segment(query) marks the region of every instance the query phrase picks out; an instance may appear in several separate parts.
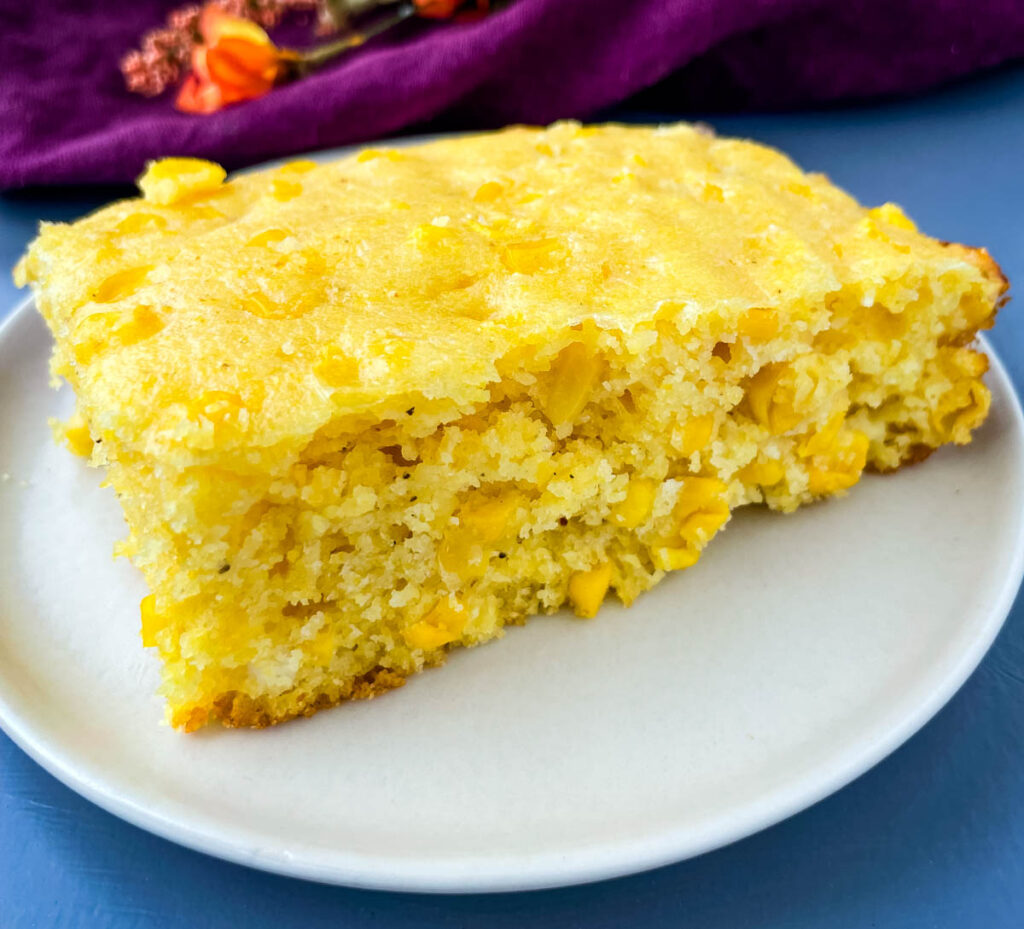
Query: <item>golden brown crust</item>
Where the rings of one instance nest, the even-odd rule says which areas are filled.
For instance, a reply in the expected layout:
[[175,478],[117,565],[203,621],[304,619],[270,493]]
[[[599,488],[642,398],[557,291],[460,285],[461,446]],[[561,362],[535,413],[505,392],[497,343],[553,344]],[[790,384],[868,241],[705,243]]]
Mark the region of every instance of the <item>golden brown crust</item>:
[[399,688],[405,684],[406,677],[391,670],[376,667],[372,672],[357,679],[348,699],[370,699],[390,690]]
[[348,689],[333,696],[325,692],[309,695],[298,695],[287,712],[274,712],[267,699],[256,699],[237,691],[226,692],[213,699],[209,707],[195,707],[175,714],[171,725],[190,733],[209,723],[218,721],[225,727],[262,729],[301,716],[310,716],[319,711],[346,701],[371,699],[405,684],[406,676],[389,669],[378,667],[353,681]]
[[996,307],[997,310],[1007,302],[1010,283],[1008,278],[1000,266],[992,257],[986,249],[981,247],[977,248],[964,247],[971,257],[973,263],[988,277],[998,279],[1000,283],[999,296]]
[[865,469],[873,473],[884,474],[894,473],[906,467],[920,463],[929,457],[937,449],[922,443],[911,445],[902,459],[893,467],[882,467],[871,461]]
[[939,339],[939,345],[945,347],[966,347],[972,343],[976,339],[979,328],[991,328],[991,321],[983,326],[967,329],[955,335]]

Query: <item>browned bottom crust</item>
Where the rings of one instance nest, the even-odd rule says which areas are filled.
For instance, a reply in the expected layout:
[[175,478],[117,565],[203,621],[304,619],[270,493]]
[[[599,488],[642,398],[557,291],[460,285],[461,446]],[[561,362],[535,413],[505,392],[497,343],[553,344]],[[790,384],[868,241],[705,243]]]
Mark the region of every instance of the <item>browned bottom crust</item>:
[[259,729],[278,724],[300,716],[310,716],[319,711],[347,701],[371,699],[405,684],[406,677],[392,670],[378,667],[354,680],[350,688],[333,696],[327,693],[296,695],[292,700],[292,709],[283,713],[270,710],[271,701],[264,698],[254,698],[238,691],[229,691],[214,698],[210,707],[194,707],[177,714],[171,724],[187,732],[192,732],[212,722],[219,722],[226,727],[243,727]]
[[872,473],[887,474],[895,473],[905,467],[913,466],[927,459],[936,449],[923,443],[919,443],[909,447],[905,455],[898,464],[891,468],[880,467],[872,463],[867,464],[866,470]]

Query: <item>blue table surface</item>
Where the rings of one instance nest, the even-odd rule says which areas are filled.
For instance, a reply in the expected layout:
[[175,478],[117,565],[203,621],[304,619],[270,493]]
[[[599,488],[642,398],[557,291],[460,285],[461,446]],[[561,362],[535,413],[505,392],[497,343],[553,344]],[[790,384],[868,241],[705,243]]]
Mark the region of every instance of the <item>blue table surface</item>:
[[[356,891],[268,875],[191,852],[122,822],[66,789],[0,734],[0,928],[31,927],[375,927],[638,927],[857,927],[986,927],[1024,927],[1024,603],[1020,597],[1006,625],[981,667],[937,717],[893,755],[840,792],[771,829],[713,853],[648,873],[587,886],[532,893],[448,897]],[[723,133],[745,135],[778,146],[807,168],[823,171],[867,204],[895,199],[935,237],[987,246],[1012,280],[1024,281],[1024,69],[1015,67],[913,100],[811,113],[708,118]],[[32,235],[38,219],[69,220],[123,191],[65,190],[0,197],[0,265],[10,267]],[[991,337],[1019,389],[1024,385],[1024,315],[1011,303]],[[0,279],[0,316],[19,299],[8,278]],[[615,117],[656,122],[666,116],[633,109]]]

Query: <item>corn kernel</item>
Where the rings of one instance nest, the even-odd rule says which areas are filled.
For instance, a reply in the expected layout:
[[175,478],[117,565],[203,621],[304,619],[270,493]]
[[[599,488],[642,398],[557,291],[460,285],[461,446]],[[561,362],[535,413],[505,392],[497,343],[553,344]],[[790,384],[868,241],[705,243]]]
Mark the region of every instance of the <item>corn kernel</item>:
[[322,254],[314,248],[307,248],[298,253],[304,265],[304,271],[307,276],[312,277],[318,277],[323,275],[326,270],[326,263]]
[[410,646],[417,649],[430,650],[439,648],[459,638],[465,626],[468,612],[463,608],[455,609],[446,597],[437,603],[423,618],[406,628],[402,634]]
[[576,615],[582,618],[591,618],[596,615],[607,593],[612,575],[612,566],[610,562],[606,562],[590,570],[577,572],[570,577],[568,588],[568,597],[574,608]]
[[103,351],[132,345],[159,332],[164,326],[164,319],[149,306],[142,305],[135,308],[130,315],[114,311],[90,314],[82,318],[76,325],[74,351],[76,361],[80,364],[87,364]]
[[225,179],[226,173],[220,165],[197,158],[167,158],[149,163],[145,171],[137,182],[145,200],[160,205],[170,205],[185,199],[210,192],[217,189]]
[[708,183],[704,185],[701,192],[702,198],[708,202],[724,202],[724,193],[721,187],[717,185]]
[[747,402],[754,419],[768,428],[771,433],[777,435],[783,434],[798,425],[802,418],[795,410],[789,392],[781,383],[788,369],[785,363],[773,363],[764,366],[750,378],[747,388]]
[[690,567],[699,560],[700,554],[698,550],[685,547],[669,546],[664,546],[651,549],[652,560],[657,568],[664,571],[685,569]]
[[987,356],[981,353],[961,347],[942,347],[939,351],[936,361],[941,369],[951,380],[958,381],[966,377],[978,378],[987,372],[989,365]]
[[199,219],[212,219],[225,218],[225,214],[217,208],[207,204],[190,205],[188,207],[192,218]]
[[555,426],[573,422],[583,410],[589,400],[600,369],[599,360],[592,356],[583,343],[575,342],[563,348],[552,364],[547,396],[542,404],[544,413]]
[[490,547],[509,534],[511,518],[517,508],[518,500],[514,493],[505,496],[467,502],[458,511],[459,527],[449,530],[438,551],[438,562],[443,571],[467,582],[481,577],[485,574],[492,554]]
[[442,571],[456,577],[465,583],[481,578],[486,574],[489,563],[489,553],[484,550],[483,546],[468,536],[457,533],[444,539],[438,550],[438,564]]
[[500,182],[494,181],[488,181],[478,187],[473,196],[474,201],[480,203],[487,203],[492,202],[498,198],[504,191],[504,187]]
[[446,245],[452,245],[458,236],[454,230],[446,226],[439,226],[432,223],[425,223],[416,227],[413,234],[413,239],[416,245],[422,248],[431,248]]
[[140,601],[141,635],[143,647],[152,647],[157,645],[156,636],[166,625],[166,620],[157,612],[155,594],[149,594]]
[[394,149],[374,149],[370,148],[364,150],[359,153],[356,159],[358,163],[364,163],[378,159],[383,159],[394,162],[404,160],[406,156]]
[[677,510],[692,512],[720,502],[724,497],[727,488],[726,484],[717,478],[692,476],[685,478],[680,489],[676,504]]
[[303,189],[300,183],[277,178],[272,181],[271,188],[272,197],[281,203],[296,198],[301,194]]
[[840,430],[845,420],[845,410],[840,410],[833,414],[822,428],[812,433],[798,445],[797,450],[798,454],[805,457],[827,454],[835,448]]
[[165,325],[165,319],[151,307],[147,305],[140,305],[135,308],[128,321],[118,329],[117,336],[122,346],[131,345],[150,337],[160,331]]
[[153,213],[135,212],[129,214],[115,226],[115,231],[120,234],[132,234],[142,231],[148,226],[152,226],[156,229],[166,228],[167,222],[163,216]]
[[839,449],[832,458],[823,460],[823,456],[816,457],[808,469],[808,490],[816,496],[830,495],[853,486],[858,480],[865,466],[869,443],[867,436],[859,431],[853,431],[840,438]]
[[124,250],[119,246],[115,244],[115,240],[111,238],[100,245],[97,249],[94,256],[96,264],[107,262],[113,262],[121,259],[124,255]]
[[318,664],[323,665],[329,664],[337,649],[337,641],[332,628],[327,627],[322,630],[308,643],[307,647],[311,656]]
[[902,230],[913,232],[917,230],[916,225],[901,209],[898,205],[890,202],[868,211],[870,216]]
[[87,424],[81,413],[76,410],[63,429],[64,439],[69,449],[78,456],[86,458],[90,457],[94,444]]
[[289,173],[302,174],[310,171],[317,167],[317,162],[307,159],[299,159],[287,163],[280,168],[280,173]]
[[974,329],[980,328],[987,329],[993,325],[996,309],[995,305],[984,300],[976,288],[961,298],[959,308],[964,317],[967,327]]
[[311,310],[320,298],[314,289],[310,289],[297,294],[294,299],[278,302],[264,293],[257,291],[252,292],[240,298],[239,304],[242,310],[255,316],[266,319],[292,319],[301,317]]
[[242,398],[235,393],[221,390],[209,390],[204,392],[187,404],[190,414],[195,418],[203,417],[215,425],[223,425],[235,420],[241,410],[245,409]]
[[404,337],[393,334],[389,334],[375,340],[371,344],[371,350],[385,359],[391,371],[401,370],[407,366],[412,356],[414,345],[412,341]]
[[170,723],[173,728],[189,733],[196,731],[207,725],[210,715],[208,710],[197,706],[187,706],[173,712],[170,717]]
[[81,365],[88,364],[103,351],[113,346],[112,334],[123,317],[116,312],[91,313],[80,319],[75,326],[73,350],[76,361]]
[[360,369],[358,361],[344,352],[341,348],[333,344],[329,344],[321,352],[319,361],[314,365],[314,374],[322,383],[329,387],[340,387],[352,384],[359,380]]
[[92,295],[93,301],[97,303],[107,303],[117,301],[139,289],[145,282],[154,266],[141,266],[114,273],[102,281]]
[[712,413],[689,419],[683,427],[681,453],[686,456],[691,455],[707,446],[714,428],[715,418]]
[[724,497],[727,487],[723,482],[715,478],[705,477],[689,477],[684,480],[678,496],[674,511],[679,527],[679,535],[692,547],[698,547],[706,543],[729,518],[730,512]]
[[847,472],[835,472],[811,466],[808,470],[808,491],[815,496],[825,496],[834,494],[855,484],[860,475]]
[[404,633],[405,639],[411,647],[423,650],[431,650],[439,648],[454,640],[455,636],[451,636],[446,630],[424,623],[416,623],[406,629]]
[[657,484],[654,480],[642,479],[634,479],[629,482],[625,498],[613,507],[610,520],[616,525],[631,529],[639,526],[645,522],[651,513],[657,490]]
[[560,239],[551,237],[541,239],[508,243],[501,250],[501,260],[505,267],[513,273],[531,274],[553,268],[558,262],[562,244]]
[[777,312],[773,309],[754,308],[747,311],[740,319],[738,325],[738,335],[754,341],[767,341],[777,335],[779,330],[779,321]]
[[246,247],[265,247],[274,243],[279,242],[289,237],[292,233],[284,229],[278,228],[268,228],[250,238],[246,243]]
[[512,494],[501,498],[491,499],[462,508],[459,513],[460,524],[478,541],[484,543],[491,543],[500,539],[506,534],[511,516],[517,508],[517,500]]
[[971,439],[971,431],[985,420],[991,401],[991,395],[987,387],[978,379],[960,380],[941,397],[930,415],[931,422],[941,441],[946,442],[951,441],[957,444],[968,444]]
[[711,506],[707,509],[694,512],[683,519],[680,525],[679,533],[683,540],[694,546],[699,546],[707,543],[710,539],[729,519],[730,513],[728,506],[723,503]]
[[767,487],[777,484],[785,475],[785,469],[779,461],[772,459],[761,462],[753,462],[742,468],[738,475],[745,484],[754,484]]
[[769,425],[773,394],[777,386],[782,373],[783,366],[779,364],[770,364],[764,366],[751,378],[747,388],[747,401],[754,419],[765,425]]

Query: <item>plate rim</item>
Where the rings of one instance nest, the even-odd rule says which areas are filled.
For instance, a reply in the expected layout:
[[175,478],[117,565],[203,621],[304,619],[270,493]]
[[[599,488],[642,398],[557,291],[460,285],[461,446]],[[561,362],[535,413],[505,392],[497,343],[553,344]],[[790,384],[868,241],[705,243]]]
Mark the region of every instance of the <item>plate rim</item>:
[[[633,874],[683,861],[739,841],[805,810],[855,780],[901,746],[935,716],[977,669],[1008,617],[1024,576],[1024,516],[1018,516],[1012,556],[993,606],[963,652],[921,700],[884,731],[870,733],[802,776],[694,831],[692,827],[675,827],[629,840],[593,845],[567,859],[563,852],[546,852],[524,858],[507,856],[490,859],[443,859],[438,866],[425,859],[343,854],[310,846],[294,851],[255,845],[242,829],[211,829],[207,818],[187,822],[147,808],[135,799],[105,786],[102,780],[76,770],[74,760],[40,733],[15,708],[0,677],[0,727],[19,748],[56,779],[103,810],[139,828],[187,848],[225,860],[283,876],[360,889],[400,892],[447,894],[516,892],[577,885]],[[990,359],[989,378],[998,382],[1017,442],[1024,451],[1024,409],[1010,374],[988,340],[979,333],[978,342]],[[19,303],[0,324],[0,342],[7,340],[36,311],[31,295]]]

